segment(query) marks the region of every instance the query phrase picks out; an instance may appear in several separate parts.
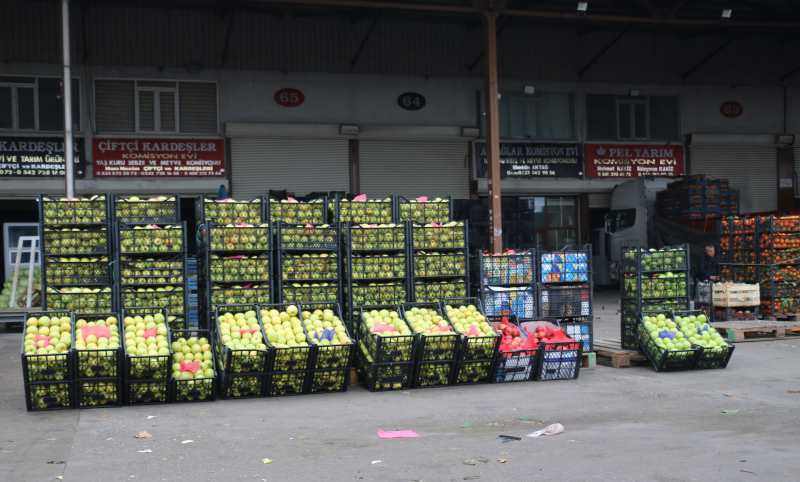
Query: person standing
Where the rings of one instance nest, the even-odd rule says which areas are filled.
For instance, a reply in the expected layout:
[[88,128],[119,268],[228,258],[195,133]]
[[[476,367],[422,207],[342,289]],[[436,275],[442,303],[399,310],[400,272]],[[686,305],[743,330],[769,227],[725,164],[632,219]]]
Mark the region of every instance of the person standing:
[[720,271],[719,262],[717,258],[715,245],[709,244],[704,247],[704,254],[700,269],[696,276],[696,280],[705,282],[710,281],[719,281],[720,277]]

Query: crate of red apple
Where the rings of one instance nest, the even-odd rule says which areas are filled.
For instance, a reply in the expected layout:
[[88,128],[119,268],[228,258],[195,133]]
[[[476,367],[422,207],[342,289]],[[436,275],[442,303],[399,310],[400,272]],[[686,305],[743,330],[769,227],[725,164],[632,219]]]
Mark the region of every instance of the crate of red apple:
[[538,380],[551,380],[577,377],[581,356],[580,343],[566,335],[561,328],[549,322],[526,322],[518,325],[512,317],[503,316],[495,319],[492,324],[501,336],[497,366],[495,372],[495,382]]

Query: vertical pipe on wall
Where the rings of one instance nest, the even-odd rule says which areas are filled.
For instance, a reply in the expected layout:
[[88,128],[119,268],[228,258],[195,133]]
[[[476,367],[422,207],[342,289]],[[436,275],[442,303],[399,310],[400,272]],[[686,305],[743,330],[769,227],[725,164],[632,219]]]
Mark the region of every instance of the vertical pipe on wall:
[[65,189],[67,198],[74,198],[74,165],[72,107],[70,52],[69,0],[62,0],[62,38],[63,60],[63,99],[64,121],[64,148],[65,170]]
[[489,186],[492,249],[495,254],[502,253],[502,193],[500,167],[498,88],[497,43],[496,26],[497,16],[496,12],[484,12],[486,27],[486,53],[487,67],[486,72],[487,142],[488,148]]

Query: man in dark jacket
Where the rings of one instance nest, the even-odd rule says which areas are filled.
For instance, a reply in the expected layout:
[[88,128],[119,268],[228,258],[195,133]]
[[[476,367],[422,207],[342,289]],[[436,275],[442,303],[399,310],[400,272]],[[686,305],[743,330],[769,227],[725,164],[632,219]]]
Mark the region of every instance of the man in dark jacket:
[[697,281],[718,281],[720,271],[719,262],[716,256],[716,250],[713,244],[705,245],[704,256],[701,265],[696,277]]

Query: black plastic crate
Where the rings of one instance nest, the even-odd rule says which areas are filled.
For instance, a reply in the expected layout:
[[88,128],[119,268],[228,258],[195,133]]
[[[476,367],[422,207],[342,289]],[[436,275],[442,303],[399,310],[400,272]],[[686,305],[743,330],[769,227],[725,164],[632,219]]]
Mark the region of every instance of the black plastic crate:
[[437,281],[428,280],[424,281],[416,281],[413,286],[414,290],[413,297],[416,302],[428,303],[437,302],[442,299],[447,298],[463,297],[467,295],[467,282],[462,278],[457,280]]
[[247,224],[258,224],[264,222],[265,218],[265,206],[264,199],[260,197],[250,200],[241,200],[227,199],[217,200],[207,196],[198,201],[198,207],[200,211],[198,218],[206,225]]
[[427,361],[419,360],[416,364],[414,372],[414,379],[412,385],[415,388],[421,388],[441,386],[446,386],[451,384],[455,374],[456,364],[455,360],[441,361]]
[[453,384],[466,384],[489,383],[493,381],[495,366],[495,359],[491,359],[468,361],[462,359],[458,362]]
[[[217,379],[214,340],[209,330],[195,329],[173,330],[171,334],[173,353],[173,361],[172,372],[169,390],[169,402],[211,401],[215,399],[217,390]],[[202,349],[202,342],[204,338],[208,345],[208,355],[203,355],[203,360],[196,360],[188,361],[179,359],[179,353],[174,351],[181,340],[188,341],[196,338]],[[206,361],[210,362],[205,369],[203,365]],[[175,371],[175,364],[179,364],[179,370]],[[211,375],[207,374],[207,370],[211,370]],[[192,374],[184,376],[183,372]],[[200,361],[200,367],[195,365]]]
[[108,258],[104,256],[91,258],[89,257],[47,257],[43,260],[47,265],[45,271],[45,282],[47,286],[82,285],[80,286],[97,285],[111,285],[111,272]]
[[272,300],[270,285],[233,285],[235,286],[217,284],[213,284],[210,289],[210,302],[211,306],[247,304],[255,304],[268,303]]
[[83,225],[100,225],[108,223],[108,202],[105,193],[90,196],[70,199],[64,198],[53,198],[45,196],[40,196],[40,207],[41,211],[40,220],[45,226],[70,225],[74,226]]
[[233,399],[263,397],[265,394],[266,384],[265,382],[267,374],[261,372],[251,373],[232,373],[221,370],[219,381],[219,389],[220,398],[227,399]]
[[[149,324],[151,317],[155,328],[144,328],[144,337],[159,336],[158,329],[159,325],[165,327],[165,338],[166,342],[165,346],[166,354],[144,355],[132,354],[126,343],[124,347],[124,378],[126,382],[143,380],[150,382],[161,381],[166,389],[170,375],[171,365],[171,348],[170,331],[167,322],[167,313],[165,309],[154,307],[142,307],[122,309],[122,340],[126,339],[126,333],[136,328],[134,324],[140,324],[138,318],[142,318],[142,323]],[[126,388],[126,392],[130,395],[131,391]]]
[[[441,305],[437,303],[406,303],[401,306],[401,313],[403,318],[416,337],[418,366],[422,361],[452,361],[456,360],[458,350],[461,338],[447,320],[443,312]],[[409,320],[409,318],[416,310],[422,309],[431,310],[441,318],[442,322],[446,324],[444,328],[448,330],[442,334],[426,334],[421,331],[417,331]]]
[[122,255],[153,255],[184,254],[186,249],[185,234],[185,224],[152,225],[130,225],[122,224],[118,225],[118,252]]
[[656,371],[669,371],[688,370],[696,368],[698,360],[702,353],[702,349],[698,347],[694,347],[686,350],[670,350],[662,349],[657,346],[647,330],[640,326],[639,333],[639,338],[640,348]]
[[[111,312],[107,313],[75,314],[75,358],[76,378],[81,379],[95,379],[122,378],[122,369],[123,351],[122,346],[124,335],[121,326],[122,319],[118,313]],[[84,342],[91,334],[97,338],[97,334],[87,323],[97,323],[99,319],[103,321],[108,328],[109,342],[115,332],[119,341],[117,347],[101,348],[79,348],[79,342]],[[83,336],[84,328],[87,332],[87,336]]]
[[339,228],[335,225],[281,225],[278,229],[278,235],[279,249],[283,251],[336,251],[339,247]]
[[171,285],[179,285],[184,283],[185,279],[185,269],[183,257],[165,258],[144,258],[121,256],[119,262],[120,285],[128,287]]
[[335,204],[335,211],[334,220],[338,222],[358,224],[385,224],[394,222],[394,198],[374,199],[356,200],[337,197]]
[[[300,306],[302,315],[301,320],[310,342],[315,345],[315,349],[313,366],[315,371],[335,369],[348,369],[352,366],[353,360],[354,343],[353,338],[348,331],[338,303],[323,303],[319,304],[305,303]],[[332,315],[331,324],[337,323],[333,320],[338,319],[347,341],[338,340],[335,344],[331,338],[335,333],[335,328],[318,330],[310,328],[311,319],[317,310],[322,310],[321,314],[324,320],[326,313]],[[305,313],[311,314],[308,318]],[[329,342],[324,344],[323,340]]]
[[[538,351],[539,346],[533,347],[526,346],[519,348],[510,349],[508,348],[504,349],[500,345],[495,359],[494,372],[494,382],[499,383],[525,381],[531,381],[533,378],[539,362]],[[499,330],[501,322],[506,321],[520,329],[520,338],[527,339],[525,331],[520,328],[515,317],[511,316],[488,317],[489,321],[496,330]]]
[[174,223],[178,222],[179,218],[178,203],[177,196],[173,195],[166,195],[143,197],[132,195],[116,195],[114,198],[114,214],[116,222],[135,224],[151,224]]
[[283,197],[277,198],[271,195],[269,199],[269,222],[273,224],[281,223],[294,224],[325,224],[328,219],[328,203],[327,196],[308,196],[297,198],[291,197]]
[[339,303],[340,299],[340,292],[339,281],[333,282],[311,283],[285,283],[281,285],[280,294],[281,301],[284,303],[300,303],[304,302],[311,303]]
[[412,361],[402,362],[385,362],[377,363],[373,362],[363,345],[359,344],[359,372],[362,382],[369,391],[400,390],[410,388],[413,377],[414,364]]
[[172,316],[183,317],[185,314],[186,292],[183,286],[177,285],[169,285],[161,287],[126,287],[121,289],[120,297],[121,301],[121,307],[125,309],[130,309],[138,307],[165,307]]
[[167,380],[125,380],[124,384],[125,390],[125,403],[130,405],[167,403],[169,400],[169,386]]
[[[237,304],[235,305],[219,305],[215,307],[213,324],[214,330],[216,355],[219,371],[229,375],[229,383],[233,379],[230,375],[253,373],[266,373],[270,353],[264,337],[263,327],[261,322],[258,305],[249,304]],[[225,344],[224,336],[220,327],[220,317],[229,314],[234,317],[238,314],[244,314],[249,311],[254,311],[258,323],[264,348],[255,350],[251,349],[237,349]]]
[[308,382],[312,373],[311,370],[299,369],[301,370],[277,371],[268,372],[266,379],[267,380],[266,391],[266,396],[275,396],[296,395],[303,394],[308,392]]
[[[366,319],[373,315],[371,310],[362,312],[359,320],[356,324],[357,328],[357,335],[361,345],[368,355],[367,362],[371,364],[375,363],[379,364],[389,362],[395,363],[402,362],[412,362],[415,360],[416,338],[409,327],[409,335],[402,335],[384,336],[370,332]],[[395,307],[394,309],[384,311],[393,311],[397,313],[402,323],[406,323]]]
[[540,282],[545,283],[572,283],[576,282],[587,283],[591,281],[591,250],[587,248],[582,250],[568,250],[549,252],[540,252],[538,269],[540,274]]
[[341,369],[316,369],[309,375],[309,393],[342,392],[347,391],[349,384],[351,367]]
[[46,293],[46,308],[49,310],[65,310],[79,312],[107,312],[112,310],[113,306],[113,293],[111,287],[96,287],[92,288],[84,287],[66,287],[64,288],[47,288]]
[[269,256],[265,254],[251,255],[238,255],[220,256],[213,253],[209,259],[209,273],[210,279],[214,282],[237,283],[261,283],[268,284],[270,279],[270,269],[271,265]]
[[582,285],[548,286],[540,287],[539,292],[541,317],[546,318],[555,318],[588,317],[592,315],[592,298],[591,287],[587,284]]
[[534,252],[530,251],[507,253],[496,255],[489,253],[481,253],[479,262],[481,286],[487,286],[493,285],[500,286],[507,286],[532,285],[535,281],[535,277]]
[[[37,382],[54,382],[71,381],[74,377],[73,365],[74,349],[74,320],[72,312],[62,311],[46,311],[24,313],[24,322],[22,341],[20,348],[21,359],[23,371],[23,378],[26,385]],[[48,333],[51,319],[57,317],[69,323],[70,330],[69,335],[69,345],[65,353],[36,353],[28,350],[26,354],[27,337],[32,334],[35,347],[39,342],[43,344],[54,344],[49,334],[40,333],[39,323],[44,316],[48,318]],[[36,328],[37,333],[33,333],[32,328]],[[37,346],[37,350],[46,348]],[[59,333],[61,328],[62,321],[59,325]]]
[[355,282],[362,281],[385,280],[404,280],[406,277],[406,258],[405,254],[364,254],[352,256],[350,260],[350,279]]
[[283,283],[321,281],[334,281],[339,279],[339,258],[337,254],[324,252],[320,253],[306,253],[282,254],[280,267],[281,273],[281,279]]
[[453,322],[452,310],[466,309],[471,306],[475,307],[475,311],[481,316],[488,325],[489,322],[483,310],[480,300],[476,298],[452,298],[442,300],[443,310],[456,331],[461,335],[461,345],[459,351],[459,359],[461,363],[486,360],[492,360],[496,354],[500,341],[500,336],[496,333],[488,335],[478,335],[473,332],[469,333],[462,330]]
[[353,285],[351,288],[351,301],[353,307],[370,306],[397,305],[407,301],[407,290],[405,282],[400,282],[371,283],[368,285]]
[[419,280],[428,278],[461,277],[466,276],[467,265],[465,253],[460,252],[456,253],[448,252],[429,252],[422,251],[413,253],[413,262],[414,276],[415,280]]
[[406,226],[402,224],[388,224],[386,225],[360,225],[349,226],[348,230],[349,234],[349,243],[351,251],[355,253],[362,252],[400,252],[404,251],[406,247],[407,231]]
[[507,316],[512,315],[519,319],[535,319],[537,316],[537,302],[534,287],[494,287],[490,286],[481,291],[481,300],[487,316]]
[[24,386],[27,411],[33,411],[56,410],[60,409],[73,408],[75,395],[74,392],[74,381],[65,381],[61,382],[26,382]]
[[105,227],[83,228],[52,228],[44,227],[43,234],[42,251],[45,256],[75,256],[79,255],[92,256],[105,255],[109,253],[109,246],[108,231]]
[[539,381],[565,380],[578,378],[580,370],[583,350],[581,342],[573,341],[566,341],[564,342],[540,343],[537,353],[538,359],[537,364],[537,368],[534,373],[534,379]]
[[687,245],[665,247],[657,250],[650,250],[642,248],[623,247],[622,264],[623,271],[634,273],[638,272],[643,273],[651,273],[677,271],[687,271],[689,259]]
[[411,221],[418,223],[446,223],[452,220],[452,199],[448,196],[443,198],[439,197],[432,199],[426,196],[422,196],[414,199],[410,199],[400,196],[397,198],[397,206],[398,212],[397,219],[401,222]]
[[[286,312],[290,318],[293,314],[289,312],[296,310],[295,316],[300,320],[301,314],[298,304],[285,303],[287,304],[265,304],[260,306],[260,317],[267,343],[272,352],[272,358],[267,369],[268,372],[285,372],[306,371],[312,368],[312,357],[313,349],[301,320],[300,325],[303,331],[302,335],[305,345],[293,346],[280,346],[286,344],[279,341],[277,332],[273,330],[273,314],[275,320],[286,321],[280,314]],[[292,380],[287,379],[287,383],[292,384]]]
[[467,245],[467,236],[464,222],[454,222],[443,224],[434,223],[423,225],[414,225],[412,228],[412,249],[416,250],[447,249],[464,249]]
[[[735,346],[726,341],[724,347],[717,349],[712,349],[692,344],[702,350],[698,358],[696,368],[699,369],[721,369],[726,368],[732,356]],[[687,310],[685,311],[672,311],[672,319],[675,320],[679,316],[684,317],[688,316],[705,315],[702,310]],[[685,327],[676,321],[680,330],[686,335],[690,335],[686,331]],[[709,325],[708,329],[716,331],[715,328]]]
[[105,378],[93,378],[79,379],[75,382],[76,390],[76,408],[94,408],[114,406],[120,406],[123,402],[122,377],[107,377]]
[[269,225],[265,224],[251,224],[246,225],[212,225],[208,227],[208,247],[211,252],[222,253],[251,253],[267,251],[271,249],[271,230]]

